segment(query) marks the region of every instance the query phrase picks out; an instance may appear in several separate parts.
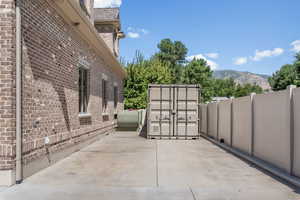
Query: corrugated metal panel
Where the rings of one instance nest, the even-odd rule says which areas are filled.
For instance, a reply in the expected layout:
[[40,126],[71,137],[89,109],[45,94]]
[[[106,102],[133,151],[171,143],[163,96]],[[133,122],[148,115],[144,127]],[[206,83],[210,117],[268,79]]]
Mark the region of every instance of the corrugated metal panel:
[[200,97],[199,86],[195,85],[149,85],[149,92],[148,96],[149,100],[148,115],[148,138],[157,138],[162,139],[166,138],[171,139],[180,139],[199,138],[199,97]]

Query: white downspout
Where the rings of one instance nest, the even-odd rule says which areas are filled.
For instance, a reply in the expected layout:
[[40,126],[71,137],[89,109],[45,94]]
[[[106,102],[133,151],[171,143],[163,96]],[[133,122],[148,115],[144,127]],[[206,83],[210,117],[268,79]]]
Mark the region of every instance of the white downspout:
[[22,171],[22,121],[22,36],[21,19],[22,21],[21,12],[21,2],[20,0],[16,0],[16,184],[20,184],[23,180]]

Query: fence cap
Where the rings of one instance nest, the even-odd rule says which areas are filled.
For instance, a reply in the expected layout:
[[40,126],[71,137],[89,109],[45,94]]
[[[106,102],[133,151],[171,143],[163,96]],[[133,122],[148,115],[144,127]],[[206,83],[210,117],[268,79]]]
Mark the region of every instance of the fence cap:
[[297,88],[297,86],[295,85],[289,85],[287,88],[288,90]]
[[166,88],[175,87],[181,87],[196,88],[200,88],[200,85],[192,84],[149,84],[148,86],[149,88],[156,87],[168,87]]

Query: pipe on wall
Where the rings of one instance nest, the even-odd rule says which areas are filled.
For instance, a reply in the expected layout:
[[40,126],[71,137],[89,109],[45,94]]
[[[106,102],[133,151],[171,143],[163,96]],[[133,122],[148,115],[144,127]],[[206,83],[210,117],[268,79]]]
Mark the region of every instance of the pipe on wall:
[[20,184],[21,183],[23,179],[22,170],[22,32],[21,23],[22,19],[21,14],[21,0],[16,0],[16,184]]

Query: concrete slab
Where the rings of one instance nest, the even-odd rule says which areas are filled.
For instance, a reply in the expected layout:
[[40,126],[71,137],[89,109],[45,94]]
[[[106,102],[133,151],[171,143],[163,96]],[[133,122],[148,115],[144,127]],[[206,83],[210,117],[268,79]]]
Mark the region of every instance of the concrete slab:
[[51,185],[62,186],[66,184],[85,184],[96,185],[100,187],[117,187],[139,187],[143,186],[152,187],[156,187],[156,160],[155,143],[132,134],[124,133],[125,134],[111,135],[106,137],[105,139],[95,143],[68,158],[54,166],[45,170],[26,180],[31,183],[40,184],[49,184]]
[[191,193],[189,189],[179,188],[157,188],[139,187],[141,188],[132,187],[128,188],[124,187],[102,187],[100,188],[96,186],[83,187],[82,185],[68,185],[64,187],[59,187],[55,189],[42,185],[38,186],[38,185],[27,184],[10,189],[10,191],[0,196],[0,200],[20,200],[20,196],[22,200],[42,199],[45,200],[72,200],[92,199],[107,200],[120,200],[118,199],[127,200],[194,200],[193,194]]
[[32,200],[39,199],[51,200],[64,199],[103,199],[108,200],[113,199],[132,200],[155,199],[172,200],[228,199],[300,199],[299,190],[294,188],[267,174],[203,139],[195,141],[146,140],[133,132],[119,133],[108,136],[50,167],[25,180],[23,184],[6,189],[0,193],[0,199],[28,199]]
[[166,186],[170,185],[177,186],[204,187],[214,187],[218,184],[218,187],[230,185],[231,186],[238,186],[243,185],[248,188],[259,186],[260,187],[271,188],[279,186],[284,187],[285,185],[280,183],[272,177],[266,175],[250,164],[241,160],[238,158],[213,145],[208,141],[204,140],[190,141],[173,141],[163,140],[158,142],[158,181],[160,186]]

